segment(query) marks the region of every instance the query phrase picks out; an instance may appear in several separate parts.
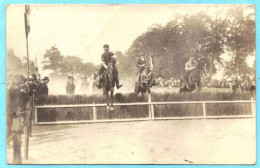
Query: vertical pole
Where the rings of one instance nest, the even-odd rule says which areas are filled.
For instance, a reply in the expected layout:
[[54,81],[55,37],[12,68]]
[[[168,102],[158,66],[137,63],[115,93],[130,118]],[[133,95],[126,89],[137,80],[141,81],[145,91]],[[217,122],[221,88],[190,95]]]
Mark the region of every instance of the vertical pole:
[[29,136],[32,136],[32,120],[34,112],[35,104],[35,100],[34,102],[35,98],[34,94],[33,93],[32,100],[32,106],[31,107],[33,108],[30,109],[29,122]]
[[251,98],[251,102],[252,100],[251,105],[252,115],[255,116],[256,116],[256,113],[254,100],[255,99]]
[[[149,118],[152,119],[151,108],[150,104],[148,105],[149,113]],[[150,94],[148,94],[148,103],[150,103]]]
[[154,117],[154,109],[153,105],[151,101],[151,94],[148,94],[148,100],[149,106],[148,104],[149,108],[149,117],[152,121]]
[[25,126],[24,130],[25,136],[25,144],[24,155],[26,160],[28,160],[29,148],[29,134],[30,128],[29,130],[30,120],[31,108],[31,100],[27,103],[26,112]]
[[38,122],[38,120],[37,116],[38,118],[37,108],[35,108],[34,111],[35,114],[34,115],[35,124],[39,123]]
[[206,118],[206,106],[204,101],[202,105],[203,105],[203,117]]
[[93,106],[93,120],[96,121],[97,120],[96,111],[96,106]]
[[[28,158],[29,141],[30,128],[29,130],[31,115],[31,99],[27,104],[26,112],[25,127],[25,151],[25,155],[26,161]],[[27,79],[28,95],[30,91],[29,78],[29,57],[28,40],[28,36],[29,32],[28,27],[28,20],[27,15],[29,11],[28,10],[27,6],[25,4],[25,11],[24,16],[25,26],[26,42],[26,46],[27,62]],[[28,106],[29,104],[29,108]]]

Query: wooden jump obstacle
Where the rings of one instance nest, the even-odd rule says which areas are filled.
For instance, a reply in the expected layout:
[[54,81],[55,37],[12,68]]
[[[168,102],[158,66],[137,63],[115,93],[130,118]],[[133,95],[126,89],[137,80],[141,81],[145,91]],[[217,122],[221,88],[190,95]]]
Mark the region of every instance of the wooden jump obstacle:
[[[97,115],[96,114],[97,112],[96,107],[106,107],[106,104],[85,104],[63,105],[49,105],[35,106],[35,124],[43,125],[46,124],[65,124],[86,123],[111,122],[137,121],[156,120],[173,120],[194,119],[206,119],[237,118],[254,118],[256,115],[256,109],[255,100],[246,100],[224,101],[197,101],[175,102],[153,102],[152,103],[151,98],[148,97],[148,102],[124,103],[115,103],[114,106],[148,106],[149,112],[149,117],[143,118],[137,118],[115,119],[97,119]],[[61,121],[43,122],[39,122],[38,119],[38,109],[51,108],[78,108],[81,107],[92,107],[93,118],[92,120],[88,120],[66,121]],[[194,116],[174,117],[155,117],[154,114],[154,106],[157,105],[171,105],[175,104],[202,104],[203,114],[202,116]],[[206,105],[209,104],[219,104],[221,103],[225,104],[236,103],[251,103],[251,108],[252,114],[248,115],[232,115],[212,116],[208,116],[207,114]]]

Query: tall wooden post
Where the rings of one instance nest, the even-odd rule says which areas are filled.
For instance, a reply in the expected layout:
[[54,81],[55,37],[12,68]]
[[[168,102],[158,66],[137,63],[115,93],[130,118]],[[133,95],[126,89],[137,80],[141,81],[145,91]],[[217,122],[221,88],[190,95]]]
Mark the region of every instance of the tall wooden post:
[[[29,79],[29,73],[30,67],[29,69],[30,64],[29,55],[28,38],[28,37],[30,30],[29,20],[28,16],[30,13],[30,7],[27,5],[25,5],[25,11],[24,15],[25,25],[26,45],[27,61],[27,79],[28,93],[28,95],[30,90]],[[31,118],[31,98],[30,100],[27,104],[26,112],[25,127],[24,131],[25,133],[25,150],[24,152],[26,161],[28,159],[29,143],[29,139],[30,131],[29,127]]]

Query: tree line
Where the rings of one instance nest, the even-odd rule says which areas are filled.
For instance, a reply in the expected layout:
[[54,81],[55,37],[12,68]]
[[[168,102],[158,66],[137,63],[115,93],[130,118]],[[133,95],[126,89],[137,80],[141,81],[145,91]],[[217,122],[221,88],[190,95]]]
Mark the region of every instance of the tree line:
[[[247,11],[253,11],[245,13],[245,9],[239,8],[230,9],[224,17],[217,16],[213,17],[204,12],[198,13],[191,15],[174,16],[165,26],[159,25],[152,25],[147,31],[136,38],[126,52],[118,51],[114,53],[117,59],[117,65],[120,77],[133,77],[137,74],[136,62],[139,57],[143,55],[152,57],[154,66],[153,72],[156,77],[168,78],[173,77],[178,78],[183,74],[185,64],[191,56],[204,63],[205,71],[209,79],[216,73],[218,65],[224,68],[226,75],[230,76],[234,74],[238,74],[255,73],[255,63],[253,68],[249,67],[246,61],[247,57],[255,54],[255,17],[253,7],[249,6]],[[83,63],[82,59],[76,56],[64,56],[56,46],[53,46],[46,50],[43,56],[43,70],[52,70],[54,74],[63,75],[75,74],[89,76],[95,72],[100,66],[89,62]],[[16,66],[26,70],[25,64],[15,56],[12,51],[7,51],[7,70]],[[30,62],[32,72],[34,68],[34,63]],[[229,60],[221,58],[224,53]]]
[[[246,62],[247,57],[255,54],[255,21],[254,10],[252,7],[248,7],[252,12],[246,12],[241,8],[230,9],[227,13],[225,17],[212,17],[205,12],[201,12],[196,14],[180,16],[175,17],[164,26],[158,25],[154,25],[148,29],[145,33],[136,38],[130,47],[124,55],[126,64],[120,65],[121,69],[125,75],[131,75],[130,72],[136,72],[135,64],[136,63],[130,60],[136,60],[142,55],[146,55],[152,57],[154,61],[154,68],[153,72],[155,76],[165,78],[174,77],[178,78],[183,74],[185,64],[191,55],[205,64],[205,70],[209,79],[216,73],[216,66],[218,65],[225,69],[225,74],[228,75],[236,74],[255,73],[254,69],[250,68]],[[224,54],[227,54],[232,59],[226,60],[221,57]],[[121,59],[122,53],[118,53]]]

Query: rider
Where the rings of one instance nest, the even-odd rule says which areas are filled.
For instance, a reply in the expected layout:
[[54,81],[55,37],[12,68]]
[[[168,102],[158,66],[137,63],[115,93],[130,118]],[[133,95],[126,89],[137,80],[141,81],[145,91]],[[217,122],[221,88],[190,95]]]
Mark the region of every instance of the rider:
[[155,86],[156,84],[155,85],[155,80],[151,71],[152,71],[152,64],[150,61],[150,67],[147,67],[147,57],[143,55],[137,60],[137,64],[136,64],[138,68],[138,80],[139,82],[143,81],[143,78],[144,76],[149,77],[149,86]]
[[141,74],[145,68],[146,63],[146,59],[144,58],[147,58],[143,55],[138,59],[137,63],[137,67],[138,67],[139,74]]
[[137,79],[140,83],[141,78],[141,74],[142,74],[146,66],[147,61],[146,60],[146,56],[143,55],[137,60],[137,64],[136,65],[138,69],[138,79]]
[[[108,64],[111,63],[112,59],[116,59],[112,56],[114,55],[113,53],[109,51],[109,46],[110,45],[106,44],[103,46],[104,52],[101,56],[101,66],[99,70],[99,87],[102,87],[101,82],[102,84],[101,80],[101,76],[104,71],[108,68]],[[118,71],[116,67],[114,65],[114,69],[113,74],[114,75],[117,88],[118,89],[123,86],[123,85],[119,83]]]
[[189,60],[185,65],[185,82],[189,81],[188,80],[188,77],[192,70],[196,68],[198,64],[195,60],[194,57],[190,57]]

